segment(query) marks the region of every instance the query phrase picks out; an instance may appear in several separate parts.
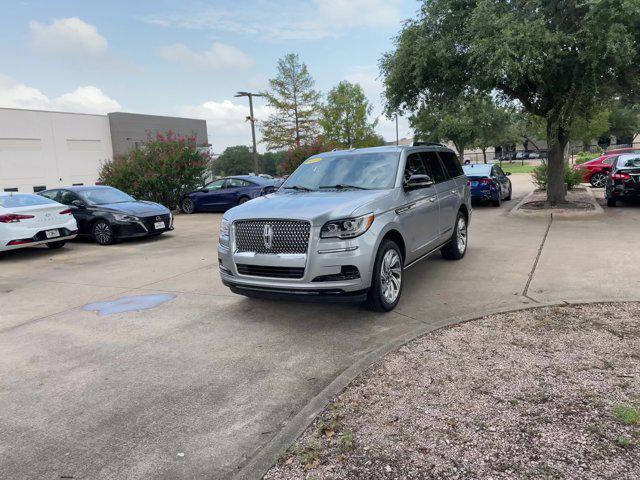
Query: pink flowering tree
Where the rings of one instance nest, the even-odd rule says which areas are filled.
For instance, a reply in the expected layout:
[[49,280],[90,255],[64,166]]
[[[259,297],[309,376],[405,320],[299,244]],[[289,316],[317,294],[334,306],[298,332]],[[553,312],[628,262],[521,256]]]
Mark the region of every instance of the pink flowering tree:
[[148,135],[147,142],[133,150],[127,155],[118,157],[102,165],[99,177],[102,184],[112,186],[126,192],[138,199],[158,202],[172,209],[176,208],[181,194],[202,186],[211,160],[209,153],[201,151],[197,146],[195,136],[186,136],[178,135],[170,131],[153,136]]

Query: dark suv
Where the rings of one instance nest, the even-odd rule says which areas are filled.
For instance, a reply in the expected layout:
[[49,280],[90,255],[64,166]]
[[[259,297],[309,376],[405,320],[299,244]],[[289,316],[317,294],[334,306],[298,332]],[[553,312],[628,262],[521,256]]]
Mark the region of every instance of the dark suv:
[[612,166],[612,170],[607,178],[605,186],[605,197],[607,200],[607,206],[611,207],[615,207],[618,200],[635,200],[640,199],[640,154],[625,154],[619,156]]

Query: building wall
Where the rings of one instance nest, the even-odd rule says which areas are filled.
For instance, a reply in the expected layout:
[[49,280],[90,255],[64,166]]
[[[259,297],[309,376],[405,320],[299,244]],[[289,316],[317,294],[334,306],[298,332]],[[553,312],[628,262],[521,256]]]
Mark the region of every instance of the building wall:
[[50,188],[82,183],[86,185],[95,183],[101,163],[112,158],[112,148],[109,121],[106,116],[0,108],[0,190],[17,189],[24,192],[33,192],[36,187]]
[[108,113],[114,156],[126,155],[136,146],[145,142],[150,134],[153,138],[158,133],[165,133],[170,130],[179,135],[189,136],[195,134],[198,146],[208,146],[206,120],[136,114],[119,112]]

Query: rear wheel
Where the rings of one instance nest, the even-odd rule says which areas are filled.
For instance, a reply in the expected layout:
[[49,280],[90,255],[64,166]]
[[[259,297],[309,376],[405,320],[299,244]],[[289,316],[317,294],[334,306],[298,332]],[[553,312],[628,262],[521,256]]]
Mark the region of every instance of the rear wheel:
[[510,183],[509,187],[509,191],[508,196],[503,199],[506,201],[508,201],[512,199],[512,186]]
[[466,252],[468,241],[468,228],[467,219],[463,212],[459,210],[454,229],[454,230],[451,238],[447,244],[441,248],[441,253],[444,258],[450,260],[458,260],[463,258]]
[[590,180],[590,184],[594,187],[597,188],[603,188],[605,185],[607,176],[603,173],[599,172],[593,175]]
[[58,241],[56,242],[51,242],[46,244],[47,247],[51,249],[59,249],[63,247],[66,243],[66,241]]
[[492,201],[493,206],[498,207],[500,207],[502,203],[502,194],[501,190],[498,190],[497,197],[497,199],[493,200]]
[[238,201],[238,205],[241,205],[245,203],[250,200],[250,198],[245,196],[242,196]]
[[110,224],[105,220],[99,220],[95,222],[92,228],[92,235],[97,244],[104,245],[110,245],[115,243],[115,239],[113,230]]
[[400,250],[396,243],[391,240],[383,240],[376,255],[373,272],[371,286],[368,293],[367,300],[367,306],[372,310],[380,312],[387,312],[395,308],[400,298],[402,291],[402,274],[403,270],[402,257]]
[[187,214],[191,214],[195,212],[195,205],[192,199],[188,197],[185,197],[180,204],[180,208],[183,213]]

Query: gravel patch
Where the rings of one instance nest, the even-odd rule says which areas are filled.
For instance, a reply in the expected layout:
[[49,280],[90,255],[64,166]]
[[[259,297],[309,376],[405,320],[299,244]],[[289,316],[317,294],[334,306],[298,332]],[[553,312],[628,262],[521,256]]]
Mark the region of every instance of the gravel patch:
[[430,333],[390,354],[359,377],[327,407],[294,445],[281,455],[279,462],[265,475],[265,479],[436,479],[558,479],[640,479],[640,303],[545,308],[497,315]]

